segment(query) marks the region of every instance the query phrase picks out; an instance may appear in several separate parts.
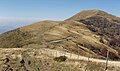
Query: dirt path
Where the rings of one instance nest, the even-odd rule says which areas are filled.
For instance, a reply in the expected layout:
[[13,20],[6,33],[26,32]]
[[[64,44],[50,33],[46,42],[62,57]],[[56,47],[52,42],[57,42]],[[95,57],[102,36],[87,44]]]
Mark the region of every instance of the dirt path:
[[[57,57],[63,55],[67,56],[69,59],[74,59],[81,60],[88,61],[88,58],[88,57],[81,56],[74,54],[62,51],[55,50],[49,49],[42,49],[46,51],[45,53],[49,54],[48,55],[56,57],[57,55]],[[112,66],[116,66],[120,67],[120,61],[108,61],[108,65]],[[106,60],[99,59],[91,58],[89,60],[92,62],[105,63],[106,63]]]

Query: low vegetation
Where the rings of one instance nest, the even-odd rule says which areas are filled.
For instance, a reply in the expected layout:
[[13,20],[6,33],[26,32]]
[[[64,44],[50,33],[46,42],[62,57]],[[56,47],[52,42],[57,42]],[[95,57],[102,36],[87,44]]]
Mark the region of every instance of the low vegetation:
[[60,57],[56,57],[52,60],[54,60],[58,62],[62,62],[66,61],[67,57],[65,56],[58,56]]
[[[84,70],[89,71],[105,71],[105,64],[103,63],[91,62],[87,63],[89,62],[82,60],[78,60],[70,59],[64,60],[67,58],[64,56],[57,57],[58,59],[58,61],[54,61],[52,56],[48,56],[46,53],[42,52],[39,52],[42,50],[39,48],[31,48],[27,49],[25,48],[17,49],[13,48],[7,49],[1,48],[0,53],[1,54],[0,59],[0,71],[86,71]],[[108,66],[108,70],[106,71],[119,71],[120,67],[116,66]],[[59,62],[59,59],[63,61],[61,62]],[[42,51],[44,51],[43,49]]]

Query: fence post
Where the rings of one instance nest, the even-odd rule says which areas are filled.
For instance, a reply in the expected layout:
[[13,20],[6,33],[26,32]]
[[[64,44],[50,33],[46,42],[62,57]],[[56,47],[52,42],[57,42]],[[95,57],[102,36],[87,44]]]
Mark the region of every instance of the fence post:
[[108,61],[109,57],[109,49],[107,52],[106,64],[106,66],[105,70],[107,70]]
[[65,57],[66,53],[64,50],[64,55]]
[[72,57],[72,52],[70,52],[70,60]]
[[87,71],[87,67],[89,66],[90,58],[90,48],[89,46],[88,55],[88,64],[85,69],[85,71]]
[[88,63],[89,65],[90,57],[90,49],[89,47],[88,56]]
[[53,52],[53,57],[55,57],[54,52],[53,50],[52,54]]
[[62,56],[64,56],[64,52],[63,51],[61,52]]
[[51,55],[52,57],[52,51],[50,51]]
[[78,51],[78,60],[79,58],[79,49]]
[[56,58],[57,56],[57,50],[56,52]]
[[62,56],[62,52],[60,50],[60,56]]

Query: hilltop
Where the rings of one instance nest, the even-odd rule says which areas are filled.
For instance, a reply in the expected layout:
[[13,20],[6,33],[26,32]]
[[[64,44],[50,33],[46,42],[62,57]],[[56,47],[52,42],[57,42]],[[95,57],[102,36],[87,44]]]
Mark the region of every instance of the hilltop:
[[99,10],[96,9],[92,10],[84,10],[76,14],[68,19],[66,20],[74,20],[78,21],[78,20],[87,18],[98,15],[99,16],[101,16],[113,21],[116,21],[114,20],[119,21],[120,19],[120,18],[106,12]]

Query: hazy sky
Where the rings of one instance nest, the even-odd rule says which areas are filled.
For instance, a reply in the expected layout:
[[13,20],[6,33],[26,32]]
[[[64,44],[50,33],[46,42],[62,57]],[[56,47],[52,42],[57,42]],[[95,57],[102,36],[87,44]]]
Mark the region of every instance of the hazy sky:
[[12,19],[27,20],[25,19],[30,20],[43,20],[47,19],[58,20],[63,20],[67,18],[72,16],[73,15],[82,10],[91,9],[99,9],[115,15],[118,16],[120,16],[120,0],[0,0],[0,19]]

